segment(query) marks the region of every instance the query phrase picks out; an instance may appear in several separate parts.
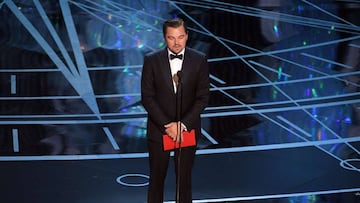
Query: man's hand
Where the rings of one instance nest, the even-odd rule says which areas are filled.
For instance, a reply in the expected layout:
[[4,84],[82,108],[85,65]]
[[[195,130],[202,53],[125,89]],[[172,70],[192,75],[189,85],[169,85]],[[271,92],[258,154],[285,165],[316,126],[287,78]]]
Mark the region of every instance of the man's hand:
[[183,133],[181,133],[185,130],[182,126],[180,122],[172,122],[170,123],[165,125],[164,127],[166,128],[165,130],[168,136],[170,136],[173,140],[174,141],[179,142],[183,140]]

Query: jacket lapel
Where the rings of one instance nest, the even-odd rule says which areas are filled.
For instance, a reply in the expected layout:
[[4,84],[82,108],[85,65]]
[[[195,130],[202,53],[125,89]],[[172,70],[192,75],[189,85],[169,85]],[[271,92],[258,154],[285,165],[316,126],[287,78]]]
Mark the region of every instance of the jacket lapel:
[[183,60],[182,69],[181,67],[182,80],[185,81],[182,79],[186,79],[188,78],[187,76],[189,73],[189,68],[191,68],[191,55],[188,49],[184,48],[186,49],[185,51],[185,55]]
[[170,64],[169,62],[167,49],[165,48],[161,53],[159,61],[161,62],[161,70],[162,76],[164,79],[166,85],[173,93],[174,91],[172,78]]

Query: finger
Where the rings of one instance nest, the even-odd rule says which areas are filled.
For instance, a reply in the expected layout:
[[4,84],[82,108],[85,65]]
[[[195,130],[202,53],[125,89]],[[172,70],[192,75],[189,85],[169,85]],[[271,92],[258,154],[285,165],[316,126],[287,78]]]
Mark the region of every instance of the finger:
[[171,123],[165,124],[164,127],[167,128],[171,127],[175,124],[172,122]]
[[178,139],[177,132],[174,137],[174,142],[178,142]]
[[175,141],[176,141],[176,137],[175,134],[169,133],[168,136],[169,134],[169,138],[170,136],[172,140]]

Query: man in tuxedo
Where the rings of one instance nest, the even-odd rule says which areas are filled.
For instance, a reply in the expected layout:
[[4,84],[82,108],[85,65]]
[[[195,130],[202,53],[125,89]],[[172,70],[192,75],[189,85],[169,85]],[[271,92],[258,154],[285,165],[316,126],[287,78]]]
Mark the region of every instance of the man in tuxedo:
[[[144,107],[148,113],[147,128],[147,139],[149,155],[150,173],[150,177],[148,191],[148,203],[163,203],[164,185],[170,157],[170,152],[163,149],[162,136],[166,134],[171,137],[174,141],[181,143],[182,136],[182,132],[194,129],[196,140],[198,140],[201,134],[201,122],[200,115],[206,106],[209,99],[209,69],[206,56],[199,52],[186,46],[188,35],[187,27],[184,21],[178,17],[164,22],[163,27],[163,36],[167,46],[166,48],[147,54],[144,59],[141,82],[141,99]],[[175,169],[177,188],[177,203],[188,203],[192,202],[192,171],[196,149],[196,145],[175,150],[174,157]],[[181,91],[181,96],[177,97],[180,93]]]

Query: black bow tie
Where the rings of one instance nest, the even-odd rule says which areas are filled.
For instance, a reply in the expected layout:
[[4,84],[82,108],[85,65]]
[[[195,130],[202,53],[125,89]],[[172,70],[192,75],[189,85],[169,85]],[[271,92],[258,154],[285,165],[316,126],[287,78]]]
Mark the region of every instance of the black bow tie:
[[172,60],[176,58],[180,59],[181,61],[183,58],[183,54],[178,54],[180,55],[176,54],[170,54],[170,59]]

